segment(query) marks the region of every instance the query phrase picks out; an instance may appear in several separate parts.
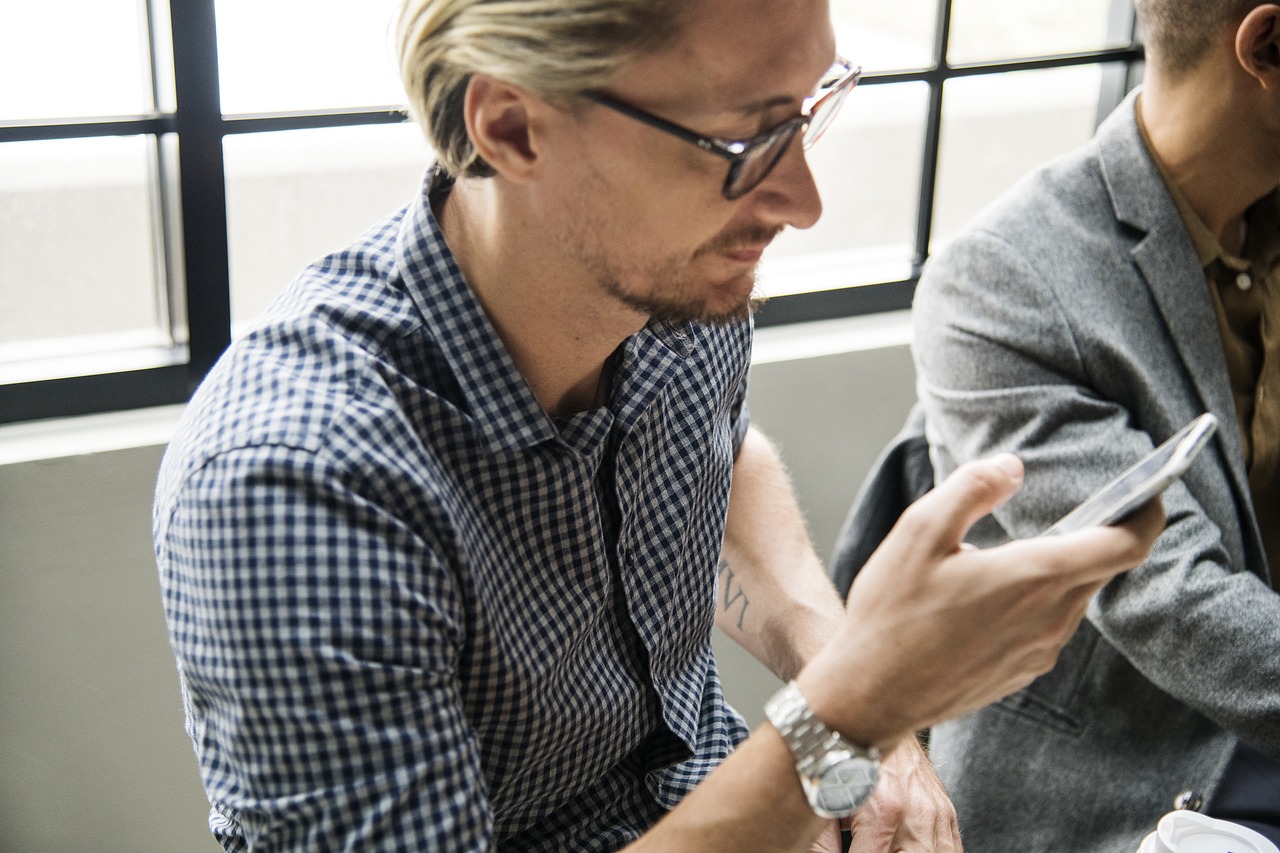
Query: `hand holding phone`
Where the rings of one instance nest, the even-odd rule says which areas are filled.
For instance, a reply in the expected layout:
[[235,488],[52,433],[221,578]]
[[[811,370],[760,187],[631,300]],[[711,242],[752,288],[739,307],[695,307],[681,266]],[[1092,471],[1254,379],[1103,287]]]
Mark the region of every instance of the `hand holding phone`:
[[1116,524],[1180,478],[1217,428],[1217,418],[1206,412],[1191,422],[1141,460],[1107,484],[1048,529],[1043,535],[1056,535],[1094,526]]

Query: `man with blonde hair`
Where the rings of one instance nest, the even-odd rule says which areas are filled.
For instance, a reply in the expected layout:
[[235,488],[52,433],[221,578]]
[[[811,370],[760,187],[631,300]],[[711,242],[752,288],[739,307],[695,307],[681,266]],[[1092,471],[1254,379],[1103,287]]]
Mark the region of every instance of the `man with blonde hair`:
[[[958,851],[953,813],[912,736],[916,730],[1009,693],[1049,666],[1097,587],[1144,557],[1162,522],[1155,505],[1125,525],[977,553],[960,546],[966,528],[1019,487],[1022,464],[1006,454],[968,466],[912,509],[876,556],[843,609],[814,553],[776,452],[746,419],[753,274],[761,253],[781,228],[811,226],[821,207],[804,155],[859,77],[838,58],[825,0],[408,0],[398,28],[406,90],[439,156],[418,197],[350,248],[314,263],[225,356],[196,394],[162,465],[154,530],[169,625],[216,836],[227,850],[316,850],[768,851],[837,848],[837,822],[851,823],[857,851]],[[787,681],[754,736],[724,700],[709,637],[717,623]]]
[[933,730],[931,753],[954,799],[966,844],[985,853],[1044,851],[1133,853],[1164,812],[1186,807],[1247,825],[1280,842],[1280,462],[1280,5],[1249,0],[1137,0],[1147,47],[1146,80],[1099,129],[1092,143],[1024,179],[932,260],[916,293],[915,353],[930,449],[938,474],[999,447],[1026,459],[1028,488],[996,513],[989,544],[1042,531],[1071,505],[1204,410],[1214,412],[1221,425],[1211,446],[1165,498],[1170,523],[1148,562],[1105,587],[1053,670],[1013,697]]

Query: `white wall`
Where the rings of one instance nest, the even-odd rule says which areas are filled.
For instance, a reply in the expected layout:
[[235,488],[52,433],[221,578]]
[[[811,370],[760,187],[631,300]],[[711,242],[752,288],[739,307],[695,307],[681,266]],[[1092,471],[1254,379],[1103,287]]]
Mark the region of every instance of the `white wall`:
[[[192,750],[184,732],[173,661],[167,644],[150,541],[150,500],[162,447],[143,437],[144,446],[22,462],[22,449],[42,426],[0,430],[0,850],[162,853],[216,849],[205,827],[206,806]],[[861,478],[883,445],[897,430],[915,395],[909,349],[900,342],[870,349],[789,360],[771,329],[764,331],[749,400],[754,420],[779,443],[792,472],[819,551],[825,558]],[[760,707],[777,682],[730,643],[717,642],[729,697],[754,725],[762,718]],[[855,341],[876,336],[869,325],[855,325],[827,332]]]

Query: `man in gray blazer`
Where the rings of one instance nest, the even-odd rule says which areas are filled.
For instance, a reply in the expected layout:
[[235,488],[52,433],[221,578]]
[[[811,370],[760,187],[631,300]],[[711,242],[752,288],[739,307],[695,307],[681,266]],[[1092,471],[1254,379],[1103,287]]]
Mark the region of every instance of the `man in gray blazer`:
[[1011,450],[1026,462],[1026,486],[986,526],[986,542],[1035,536],[1109,479],[1204,410],[1216,413],[1221,425],[1213,443],[1165,497],[1169,525],[1145,566],[1105,586],[1054,669],[1008,699],[933,730],[932,756],[955,801],[966,849],[986,853],[1133,853],[1161,815],[1174,808],[1198,808],[1280,838],[1280,602],[1275,586],[1280,569],[1280,478],[1280,60],[1280,5],[1244,0],[1137,0],[1148,44],[1147,82],[1102,125],[1092,143],[1022,181],[929,263],[915,301],[915,354],[932,460],[939,478],[966,460]]

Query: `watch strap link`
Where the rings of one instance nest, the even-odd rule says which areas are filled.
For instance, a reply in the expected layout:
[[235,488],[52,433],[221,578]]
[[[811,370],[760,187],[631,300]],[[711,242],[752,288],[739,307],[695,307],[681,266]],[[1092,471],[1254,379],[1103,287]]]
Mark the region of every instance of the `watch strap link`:
[[791,680],[770,699],[765,708],[766,715],[777,729],[793,753],[799,772],[805,776],[813,775],[812,771],[822,756],[836,749],[855,749],[852,745],[843,740],[838,733],[831,730],[815,716],[795,682]]
[[873,791],[878,778],[879,752],[875,747],[860,747],[846,740],[817,719],[793,680],[776,693],[765,705],[766,715],[792,752],[800,781],[812,808],[821,817],[842,818],[852,814]]

